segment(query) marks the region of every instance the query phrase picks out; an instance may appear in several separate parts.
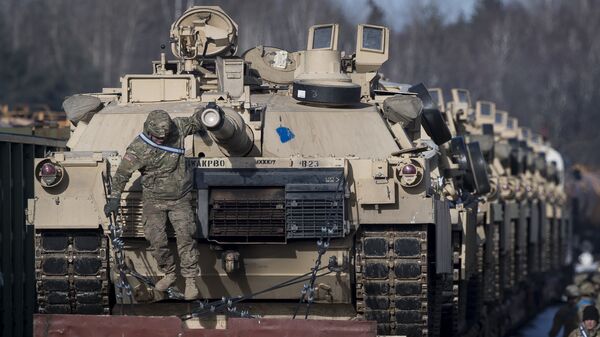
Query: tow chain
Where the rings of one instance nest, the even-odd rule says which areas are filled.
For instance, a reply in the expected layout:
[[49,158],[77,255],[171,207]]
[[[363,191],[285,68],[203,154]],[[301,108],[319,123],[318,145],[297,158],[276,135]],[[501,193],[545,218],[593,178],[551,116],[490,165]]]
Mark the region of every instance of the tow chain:
[[[343,268],[339,266],[336,256],[330,256],[327,266],[321,267],[321,260],[329,247],[332,234],[338,228],[334,225],[330,228],[322,227],[320,237],[317,243],[318,255],[314,266],[309,272],[257,292],[232,298],[224,297],[217,301],[210,302],[198,301],[198,308],[190,313],[180,316],[181,320],[186,320],[216,313],[225,309],[227,314],[245,318],[259,318],[259,316],[250,314],[248,310],[237,310],[236,304],[246,300],[251,299],[258,295],[307,281],[303,286],[301,297],[293,317],[295,318],[302,303],[306,298],[307,305],[305,315],[305,320],[308,316],[310,306],[314,301],[315,283],[317,278],[333,273],[341,272]],[[114,257],[119,275],[119,279],[115,286],[122,292],[115,295],[121,300],[121,314],[123,314],[123,298],[127,296],[133,305],[132,287],[127,278],[128,274],[149,287],[154,288],[155,284],[151,279],[132,270],[126,265],[124,257],[124,242],[122,238],[123,231],[120,224],[117,220],[117,215],[113,212],[109,217],[109,238],[113,246]],[[112,178],[102,173],[105,199],[107,203],[112,189]],[[166,291],[169,299],[184,300],[184,295],[174,287],[170,287]],[[318,274],[325,269],[329,271]],[[326,239],[322,238],[326,233]]]
[[[332,235],[338,226],[334,225],[327,228],[326,226],[322,227],[320,236],[317,242],[317,249],[318,255],[314,266],[311,271],[260,291],[246,295],[230,298],[223,297],[220,301],[206,302],[198,301],[198,308],[190,313],[180,316],[181,320],[186,320],[216,313],[225,309],[227,313],[236,315],[246,318],[258,318],[258,316],[252,315],[247,311],[238,311],[234,305],[245,300],[251,299],[261,294],[300,283],[309,281],[303,285],[302,294],[293,316],[295,318],[303,301],[306,299],[306,305],[305,319],[307,319],[311,304],[314,302],[315,283],[317,278],[333,273],[338,273],[344,270],[339,265],[335,255],[329,257],[328,265],[321,268],[321,261],[326,252],[329,247]],[[341,202],[334,199],[331,205],[338,210],[342,207],[343,197]],[[338,183],[337,190],[339,191],[341,184],[341,179]],[[328,271],[320,274],[318,273],[328,268]],[[331,215],[331,212],[326,212],[328,217]],[[325,222],[330,223],[329,217]]]
[[[323,226],[321,229],[321,234],[317,243],[317,258],[314,266],[311,270],[310,281],[308,284],[305,283],[300,292],[301,296],[293,316],[292,319],[296,319],[302,302],[306,301],[306,310],[304,314],[304,319],[308,319],[308,314],[310,311],[310,307],[315,298],[315,282],[317,278],[317,271],[321,266],[321,259],[325,254],[329,248],[333,234],[338,227],[334,224],[328,227]],[[331,203],[331,208],[338,210],[341,206],[340,202],[333,199]],[[332,223],[330,217],[332,212],[327,212],[326,224],[328,225]],[[342,181],[339,179],[336,191],[339,191]],[[325,234],[326,236],[325,240],[322,239]]]
[[[305,283],[301,291],[301,296],[293,315],[293,319],[295,319],[302,303],[306,301],[305,319],[307,319],[309,313],[310,307],[314,300],[315,287],[314,286],[317,277],[317,273],[320,268],[322,256],[326,253],[329,247],[330,243],[330,239],[333,233],[336,228],[336,225],[328,229],[325,227],[321,227],[321,235],[317,243],[317,247],[318,255],[315,261],[315,265],[311,269],[309,283],[307,284]],[[323,237],[326,233],[326,239],[323,241]]]
[[[331,238],[334,232],[338,227],[334,224],[328,227],[322,227],[320,237],[317,242],[317,249],[318,255],[314,266],[311,270],[311,276],[308,284],[304,284],[301,292],[301,296],[294,312],[293,319],[295,319],[303,302],[306,301],[306,307],[304,319],[308,319],[311,304],[314,302],[315,294],[315,284],[317,276],[317,271],[320,268],[322,256],[326,253],[330,245]],[[342,204],[334,198],[331,205],[338,211]],[[331,222],[331,219],[329,218],[332,212],[327,212],[327,217],[326,222],[328,226]],[[339,179],[336,191],[339,191],[341,185],[341,181]],[[326,235],[326,239],[322,240],[324,235]],[[338,212],[334,213],[338,215]]]
[[[122,238],[123,229],[118,221],[116,213],[112,212],[109,217],[109,231],[108,235],[113,247],[113,254],[119,277],[115,285],[119,292],[116,292],[116,296],[120,301],[121,314],[124,314],[123,300],[126,296],[129,300],[129,304],[133,305],[133,295],[131,285],[126,275],[131,275],[139,281],[147,286],[154,288],[155,284],[150,278],[140,274],[130,269],[125,262],[124,246],[124,242]],[[108,202],[109,196],[112,192],[112,178],[102,173],[102,177],[106,202]],[[173,287],[169,287],[166,292],[169,299],[184,299],[184,295],[179,291]],[[124,216],[120,214],[121,218]]]
[[[190,313],[180,316],[181,320],[186,320],[216,313],[224,311],[228,313],[237,315],[244,318],[260,318],[256,315],[252,315],[247,311],[238,311],[235,305],[243,301],[251,299],[259,295],[282,288],[311,280],[315,271],[311,269],[311,271],[302,275],[293,278],[260,291],[253,293],[232,298],[223,297],[221,300],[211,302],[203,301],[198,301],[198,308]],[[328,265],[320,268],[316,269],[316,273],[328,269],[326,272],[314,275],[314,279],[333,273],[341,272],[343,268],[339,266],[336,256],[330,256]]]
[[[230,314],[234,314],[243,318],[260,318],[256,315],[252,315],[247,311],[238,311],[234,305],[241,302],[255,297],[264,293],[307,281],[309,281],[309,284],[304,284],[302,292],[303,295],[300,300],[293,316],[295,318],[304,298],[308,294],[305,319],[308,317],[309,309],[314,299],[314,284],[317,278],[333,273],[341,272],[343,268],[339,266],[337,259],[335,255],[329,257],[327,266],[321,268],[321,261],[329,246],[331,237],[337,227],[335,225],[329,229],[322,227],[321,232],[321,236],[317,242],[318,254],[315,264],[311,271],[260,291],[246,295],[230,298],[223,297],[220,301],[208,302],[203,302],[199,301],[199,307],[194,311],[179,317],[183,320],[200,317],[204,315],[213,314],[224,309]],[[328,271],[320,274],[318,273],[328,268]],[[323,234],[327,234],[326,240],[323,240]]]
[[[115,293],[118,300],[119,298],[121,316],[124,314],[123,299],[127,296],[132,304],[133,301],[132,288],[126,276],[126,266],[124,262],[123,246],[124,244],[121,238],[122,233],[122,229],[118,226],[115,213],[111,213],[109,217],[109,231],[108,235],[113,247],[113,254],[119,276],[119,280],[114,284],[119,291]],[[102,172],[102,177],[106,202],[108,202],[108,197],[111,192],[111,183],[110,178],[107,178]]]

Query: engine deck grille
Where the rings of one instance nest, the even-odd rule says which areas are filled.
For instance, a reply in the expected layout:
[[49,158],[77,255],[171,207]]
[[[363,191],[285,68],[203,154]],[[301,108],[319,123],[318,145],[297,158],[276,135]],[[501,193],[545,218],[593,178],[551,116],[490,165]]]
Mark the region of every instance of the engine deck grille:
[[264,240],[271,242],[276,241],[285,242],[285,203],[284,199],[278,200],[225,200],[213,199],[212,208],[210,214],[210,235],[220,241],[237,242],[252,242]]
[[[341,238],[350,232],[349,223],[346,219],[345,201],[348,195],[343,167],[325,167],[304,169],[286,168],[260,169],[232,168],[195,168],[195,189],[193,193],[197,225],[197,238],[225,244],[244,243],[284,243],[289,239],[310,239],[322,237]],[[123,226],[124,237],[144,237],[141,193],[131,192],[122,201],[121,213],[119,220]],[[172,226],[167,225],[167,233],[169,237],[173,236]]]
[[320,237],[322,235],[322,228],[333,229],[333,233],[328,235],[332,237],[342,237],[344,232],[343,219],[343,200],[342,197],[330,200],[322,199],[290,199],[286,200],[286,210],[287,238],[309,238]]

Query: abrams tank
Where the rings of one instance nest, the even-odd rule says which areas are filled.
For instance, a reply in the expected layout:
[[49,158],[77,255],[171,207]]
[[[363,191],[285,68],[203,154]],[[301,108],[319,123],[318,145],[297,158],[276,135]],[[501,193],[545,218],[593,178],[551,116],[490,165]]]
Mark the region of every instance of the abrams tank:
[[[497,111],[494,102],[479,101],[472,105],[469,91],[465,89],[452,89],[447,103],[442,89],[430,89],[431,96],[436,98],[437,105],[443,113],[453,137],[449,144],[441,147],[441,157],[446,175],[445,198],[453,201],[450,208],[453,227],[452,245],[455,258],[453,284],[451,295],[444,300],[444,317],[453,317],[449,322],[443,321],[442,330],[461,336],[483,335],[488,336],[503,336],[547,302],[543,301],[527,302],[527,298],[556,298],[560,288],[561,277],[552,276],[552,271],[564,271],[569,262],[567,244],[571,228],[562,180],[562,160],[560,154],[545,144],[537,150],[552,154],[551,159],[539,160],[538,165],[542,171],[538,171],[534,163],[536,156],[529,129],[517,127],[517,121],[505,112]],[[462,166],[471,167],[480,174],[474,176],[476,189],[469,189],[468,176],[453,173]],[[465,165],[469,158],[469,144],[477,143],[481,152],[477,166]],[[552,205],[540,207],[540,198],[552,197]],[[552,194],[536,192],[545,185]],[[540,175],[546,166],[552,174]],[[547,267],[541,268],[543,262]]]
[[[235,316],[330,317],[376,321],[379,335],[440,336],[442,327],[454,335],[472,333],[482,317],[470,315],[484,306],[478,294],[489,278],[482,278],[483,222],[478,220],[481,198],[499,189],[489,182],[490,138],[458,128],[454,120],[461,108],[466,116],[472,107],[458,93],[447,110],[424,85],[404,85],[381,80],[378,70],[388,58],[389,30],[383,26],[357,25],[356,51],[348,55],[338,50],[339,25],[327,24],[309,27],[307,49],[291,52],[274,47],[258,46],[237,55],[237,23],[218,7],[191,7],[170,28],[172,61],[164,53],[152,64],[151,73],[123,75],[119,88],[104,88],[102,92],[70,96],[63,105],[74,127],[66,150],[35,161],[35,198],[29,200],[28,219],[36,227],[37,306],[40,313],[109,314],[131,306],[157,315],[176,314],[191,322],[219,312]],[[194,184],[193,195],[200,266],[197,283],[202,301],[181,304],[177,310],[165,310],[162,301],[178,304],[183,281],[165,293],[154,290],[154,281],[162,276],[144,238],[139,172],[124,189],[117,218],[107,218],[102,211],[114,172],[128,144],[141,132],[146,116],[154,109],[166,110],[172,117],[189,116],[199,110],[203,129],[185,139],[185,156]],[[494,282],[498,283],[500,262],[491,262],[495,271]],[[444,310],[452,315],[443,324],[441,318]],[[242,300],[253,300],[252,305],[243,307]],[[166,235],[175,239],[172,229]]]

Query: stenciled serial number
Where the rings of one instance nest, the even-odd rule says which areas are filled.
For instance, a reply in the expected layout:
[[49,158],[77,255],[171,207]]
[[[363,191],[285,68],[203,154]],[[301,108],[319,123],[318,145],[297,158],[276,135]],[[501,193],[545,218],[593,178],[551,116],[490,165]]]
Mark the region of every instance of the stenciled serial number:
[[317,160],[301,160],[300,162],[300,166],[304,168],[314,168],[319,167],[319,161]]
[[215,159],[213,160],[203,160],[199,161],[198,166],[198,167],[205,168],[212,168],[225,167],[226,165],[226,161],[223,159]]
[[[320,168],[323,163],[318,160],[293,160],[291,163],[287,162],[278,161],[275,159],[260,159],[256,158],[255,161],[243,161],[231,163],[226,159],[221,158],[209,159],[201,158],[203,159],[190,159],[186,160],[187,167],[208,168],[225,168],[234,166],[247,167],[249,168],[258,166],[283,167],[290,167],[301,168]],[[327,161],[324,166],[328,166]]]
[[256,162],[257,165],[273,165],[277,162],[273,159],[257,159]]

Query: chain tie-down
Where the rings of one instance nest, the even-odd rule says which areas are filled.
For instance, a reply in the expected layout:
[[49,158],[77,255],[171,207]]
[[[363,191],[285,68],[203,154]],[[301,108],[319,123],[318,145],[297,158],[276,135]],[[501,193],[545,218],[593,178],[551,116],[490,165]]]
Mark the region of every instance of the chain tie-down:
[[[126,275],[130,275],[134,277],[143,284],[151,288],[155,288],[155,283],[148,277],[140,274],[135,271],[130,269],[125,262],[124,246],[124,242],[122,238],[123,231],[116,214],[113,212],[108,216],[109,224],[109,228],[108,235],[113,247],[113,256],[119,276],[119,278],[116,282],[115,286],[119,291],[116,292],[116,296],[119,301],[121,314],[124,314],[123,300],[126,296],[129,300],[129,304],[133,306],[133,298],[132,287]],[[109,174],[107,177],[103,172],[102,176],[105,200],[108,201],[108,198],[112,191],[112,180]],[[174,287],[169,287],[166,292],[169,299],[184,299],[183,294]],[[121,213],[119,216],[122,217]]]

